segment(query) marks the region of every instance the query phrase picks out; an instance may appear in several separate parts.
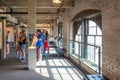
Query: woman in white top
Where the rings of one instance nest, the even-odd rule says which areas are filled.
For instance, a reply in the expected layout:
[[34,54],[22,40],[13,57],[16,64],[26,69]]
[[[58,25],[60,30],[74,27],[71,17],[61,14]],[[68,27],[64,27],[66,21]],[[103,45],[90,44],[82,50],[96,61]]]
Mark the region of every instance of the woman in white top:
[[10,40],[10,31],[7,31],[6,40],[6,53],[9,54],[10,52],[10,46],[9,48]]

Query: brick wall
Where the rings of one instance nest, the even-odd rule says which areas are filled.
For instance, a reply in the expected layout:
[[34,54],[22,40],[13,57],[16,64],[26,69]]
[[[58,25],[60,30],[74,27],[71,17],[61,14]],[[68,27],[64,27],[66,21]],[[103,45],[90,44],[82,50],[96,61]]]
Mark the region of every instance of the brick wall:
[[[120,6],[120,0],[74,0],[74,7],[70,9],[66,10],[65,14],[62,15],[67,17],[63,17],[63,27],[66,27],[63,29],[67,29],[65,30],[64,30],[63,34],[68,34],[70,30],[68,29],[72,26],[71,22],[72,23],[71,21],[74,17],[75,16],[80,12],[87,9],[101,10],[102,18],[102,34],[103,32],[102,40],[103,44],[102,45],[103,49],[101,50],[103,50],[102,57],[102,71],[103,75],[104,75],[111,80],[119,80],[120,78],[120,9],[119,4]],[[64,38],[66,38],[64,42],[69,41],[68,38],[69,40],[69,35],[64,35]],[[66,31],[67,30],[69,31]]]
[[103,26],[102,24],[103,30],[103,57],[102,55],[103,61],[102,59],[103,65],[101,66],[103,66],[102,70],[103,74],[109,78],[111,80],[119,80],[120,78],[120,9],[119,4],[120,6],[120,0],[117,0],[109,2],[109,6],[108,6],[102,10],[103,22]]

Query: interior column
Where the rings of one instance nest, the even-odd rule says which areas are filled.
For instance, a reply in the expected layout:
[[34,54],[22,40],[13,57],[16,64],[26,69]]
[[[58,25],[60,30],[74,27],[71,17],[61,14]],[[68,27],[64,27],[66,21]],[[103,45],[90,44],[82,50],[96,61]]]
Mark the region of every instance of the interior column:
[[[33,36],[35,34],[36,30],[36,0],[28,0],[28,34]],[[36,67],[36,49],[32,47],[29,47],[28,50],[28,66],[29,70],[34,70]],[[29,38],[30,38],[30,37],[29,36]]]
[[4,17],[2,20],[2,48],[1,59],[5,59],[6,57],[6,29],[5,31],[6,25],[6,19]]

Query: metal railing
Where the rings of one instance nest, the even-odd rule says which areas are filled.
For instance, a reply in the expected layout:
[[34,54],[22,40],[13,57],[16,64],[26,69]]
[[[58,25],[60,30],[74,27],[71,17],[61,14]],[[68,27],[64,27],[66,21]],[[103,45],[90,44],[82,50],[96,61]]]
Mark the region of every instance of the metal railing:
[[56,39],[56,45],[60,47],[63,47],[63,39],[59,37],[57,38]]
[[[98,69],[97,72],[100,73],[101,73],[101,47],[99,46],[94,45],[90,44],[88,44],[81,42],[77,41],[69,40],[69,54],[72,55],[73,55],[81,61],[84,62],[86,61],[87,63],[91,62],[92,64],[96,65]],[[89,64],[88,65],[89,67]]]

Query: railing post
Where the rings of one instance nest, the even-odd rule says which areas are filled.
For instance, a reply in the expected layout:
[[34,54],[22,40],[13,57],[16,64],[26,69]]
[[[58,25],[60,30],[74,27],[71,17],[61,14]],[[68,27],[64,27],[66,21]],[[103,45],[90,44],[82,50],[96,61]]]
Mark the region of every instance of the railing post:
[[80,56],[80,52],[81,48],[80,47],[81,44],[82,43],[78,42],[79,46],[78,47],[79,51],[78,49],[79,57],[78,56],[79,60],[79,66],[81,66],[81,60],[80,62],[81,57]]
[[99,59],[98,61],[99,65],[98,66],[99,70],[99,74],[101,74],[101,51],[99,46],[98,56],[99,56],[98,60]]

